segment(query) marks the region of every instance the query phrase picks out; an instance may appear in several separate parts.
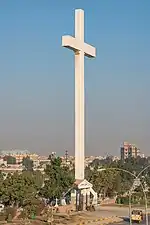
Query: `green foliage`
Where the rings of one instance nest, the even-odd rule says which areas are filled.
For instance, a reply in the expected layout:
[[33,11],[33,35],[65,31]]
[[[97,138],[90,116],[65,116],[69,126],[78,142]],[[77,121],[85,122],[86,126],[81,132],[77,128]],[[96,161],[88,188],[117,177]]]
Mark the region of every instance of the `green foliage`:
[[[20,207],[19,206],[23,207],[23,212],[22,216],[25,218],[29,218],[32,214],[39,215],[44,206],[41,203],[38,198],[42,197],[51,200],[62,197],[63,193],[67,191],[73,185],[74,181],[74,168],[71,172],[68,167],[62,166],[62,162],[60,158],[55,157],[51,158],[51,163],[46,167],[44,176],[40,171],[33,171],[33,161],[28,157],[23,159],[23,165],[26,167],[22,174],[17,173],[11,174],[8,174],[5,180],[2,173],[0,173],[0,201],[6,206]],[[94,160],[90,166],[85,169],[85,178],[92,183],[95,191],[100,194],[105,198],[107,196],[111,197],[116,195],[120,197],[120,201],[125,202],[128,200],[128,192],[131,187],[133,183],[134,177],[127,173],[114,169],[116,168],[130,171],[131,172],[137,174],[150,163],[150,158],[144,159],[139,157],[136,159],[128,159],[124,162],[118,161],[113,161],[112,157],[108,157],[104,160]],[[145,201],[143,196],[141,187],[137,187],[132,197],[132,202],[136,203]],[[150,188],[150,167],[142,175],[141,179],[143,186],[145,181]],[[5,215],[0,214],[0,218],[6,217],[6,220],[9,214],[13,216],[11,212],[5,212]],[[98,168],[103,168],[107,170],[99,171]],[[150,199],[150,194],[147,192],[148,199]],[[109,168],[115,168],[112,170]],[[7,211],[9,211],[13,208],[12,208]]]
[[[119,171],[119,169],[127,170],[136,175],[146,167],[150,162],[150,158],[143,158],[137,157],[136,159],[134,158],[126,159],[125,162],[119,161],[114,161],[113,162],[112,157],[107,157],[106,159],[102,160],[97,159],[93,161],[89,167],[85,170],[86,179],[90,181],[94,186],[94,188],[97,192],[102,194],[104,197],[107,196],[117,195],[123,195],[123,194],[128,192],[133,184],[134,178],[134,176],[130,175],[131,174],[121,171]],[[144,186],[144,180],[150,188],[150,168],[149,168],[142,173],[143,179],[141,179],[141,180]],[[135,190],[142,196],[142,191],[141,187],[139,187]],[[98,168],[104,168],[107,170],[105,171],[99,171],[98,173]],[[118,171],[114,169],[115,170],[109,170],[109,168],[119,168],[118,169]],[[89,169],[91,168],[95,168],[93,170]]]
[[4,176],[0,170],[0,188],[2,184],[4,179]]
[[108,170],[104,171],[98,171],[96,167],[93,171],[89,171],[89,168],[87,168],[86,171],[88,171],[89,176],[87,176],[87,178],[93,185],[94,190],[99,194],[102,193],[105,199],[106,195],[111,196],[115,193],[116,189],[115,191],[116,182],[118,178],[118,171],[113,170],[113,171]]
[[129,204],[129,200],[128,196],[124,197],[119,197],[116,199],[116,203],[121,204],[129,205],[127,204]]
[[43,188],[41,189],[40,193],[43,197],[51,199],[59,198],[62,196],[63,192],[67,191],[72,185],[74,181],[74,178],[72,174],[67,167],[62,167],[61,164],[61,160],[58,156],[58,158],[55,158],[52,160],[50,165],[47,165],[45,172],[48,178],[45,182],[45,184]]
[[[9,213],[12,217],[14,217],[11,211],[12,207],[22,207],[23,209],[22,216],[25,220],[25,218],[30,218],[32,214],[39,215],[43,209],[44,206],[39,199],[39,196],[45,197],[51,199],[56,198],[60,198],[64,192],[68,190],[72,186],[74,179],[73,172],[66,167],[62,167],[61,158],[55,158],[51,160],[51,164],[47,166],[45,171],[46,175],[42,175],[40,171],[35,171],[31,170],[31,166],[27,166],[31,163],[30,159],[24,159],[24,164],[27,170],[24,170],[21,174],[17,172],[13,174],[8,174],[5,180],[3,176],[0,172],[0,201],[6,206],[12,206],[8,210],[7,215],[5,215],[5,219],[7,219]],[[44,181],[45,176],[49,179]],[[4,217],[2,214],[1,217]]]
[[24,157],[22,163],[25,168],[25,170],[29,171],[33,171],[33,162],[30,158],[30,157],[27,156],[25,159]]
[[5,205],[20,206],[24,205],[25,202],[31,199],[35,198],[42,185],[43,181],[43,178],[42,173],[41,175],[39,171],[33,172],[29,171],[25,171],[21,174],[17,173],[17,172],[12,175],[10,173],[7,177],[1,184],[0,189],[0,199]]
[[7,164],[16,164],[16,158],[11,156],[7,156],[6,161],[7,159]]

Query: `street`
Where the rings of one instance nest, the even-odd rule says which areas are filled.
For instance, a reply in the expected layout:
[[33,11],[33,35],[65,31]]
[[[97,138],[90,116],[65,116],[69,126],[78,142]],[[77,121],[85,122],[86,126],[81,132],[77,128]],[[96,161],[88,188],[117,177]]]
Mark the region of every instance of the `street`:
[[[97,206],[97,210],[94,213],[98,216],[105,216],[103,217],[112,216],[127,217],[129,217],[129,208],[127,207],[111,206],[99,206],[98,208]],[[145,209],[142,207],[138,207],[135,209],[140,209],[144,212],[142,213],[145,213]],[[148,207],[147,211],[150,215],[150,207],[149,209]],[[134,209],[133,207],[132,209]]]
[[[128,207],[122,207],[106,206],[100,206],[96,208],[96,211],[92,212],[92,217],[98,218],[101,217],[109,217],[113,216],[124,217],[128,217],[129,215],[129,211]],[[91,213],[89,212],[87,213],[91,215]]]
[[[105,217],[108,218],[106,217],[116,216],[122,218],[123,220],[122,222],[114,223],[111,224],[114,225],[116,224],[121,225],[128,225],[129,223],[129,211],[128,207],[119,207],[105,206],[101,206],[100,208],[99,206],[95,212],[92,212],[92,217],[97,218],[101,217]],[[91,223],[91,225],[98,225],[101,223],[99,222],[95,223]],[[144,221],[141,222],[141,224],[146,224],[144,219]],[[149,225],[150,225],[150,215],[149,217]],[[144,213],[144,210],[145,209],[141,208],[143,211]],[[150,209],[148,209],[148,212],[150,212]],[[134,225],[138,223],[133,223]]]
[[[121,222],[117,223],[118,225],[129,225],[129,218],[125,218],[123,222]],[[141,224],[146,224],[145,221],[145,220],[140,223]],[[150,225],[150,215],[149,217],[149,225]],[[113,223],[110,225],[115,225],[117,224],[115,223]],[[135,225],[138,223],[131,223]],[[93,223],[93,225],[94,225],[94,224]]]
[[[124,221],[116,223],[108,223],[111,225],[129,225],[129,218],[124,218]],[[100,225],[101,223],[99,222],[95,222],[91,223],[91,225]],[[142,225],[146,224],[145,221],[145,220],[140,223]],[[132,223],[133,225],[137,225],[139,223]],[[149,225],[150,225],[150,215],[149,217]],[[106,224],[104,223],[102,223],[102,224]]]

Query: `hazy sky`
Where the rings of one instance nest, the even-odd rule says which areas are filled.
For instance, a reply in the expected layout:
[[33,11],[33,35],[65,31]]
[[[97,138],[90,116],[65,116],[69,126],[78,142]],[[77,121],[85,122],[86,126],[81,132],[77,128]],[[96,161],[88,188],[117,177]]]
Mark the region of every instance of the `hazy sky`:
[[61,48],[61,36],[65,34],[74,34],[74,12],[75,8],[81,8],[85,10],[85,41],[97,47],[97,59],[85,59],[86,111],[86,155],[102,155],[106,153],[118,155],[121,142],[125,140],[136,144],[144,153],[149,154],[150,128],[150,102],[149,102],[150,90],[150,1],[146,0],[142,1],[138,0],[95,0],[91,1],[83,0],[21,0],[0,0],[0,149],[8,149],[12,148],[21,149],[27,149],[31,151],[35,151],[43,155],[55,151],[59,154],[63,154],[65,150],[68,150],[70,155],[74,153],[74,59],[72,51]]

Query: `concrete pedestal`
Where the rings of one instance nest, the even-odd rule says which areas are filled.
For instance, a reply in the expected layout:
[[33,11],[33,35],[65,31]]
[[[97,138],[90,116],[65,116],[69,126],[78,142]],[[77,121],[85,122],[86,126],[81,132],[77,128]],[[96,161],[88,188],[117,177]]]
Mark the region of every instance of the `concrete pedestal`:
[[86,192],[87,190],[86,189],[82,189],[81,192],[83,204],[82,202],[82,210],[85,211],[86,209],[87,203]]
[[87,189],[86,198],[87,206],[90,206],[90,189]]
[[77,196],[77,192],[76,189],[72,189],[71,192],[71,203],[72,205],[76,205],[76,204],[77,198],[76,200]]
[[[86,210],[86,207],[91,205],[89,204],[91,203],[96,206],[97,204],[97,193],[93,190],[92,185],[93,184],[90,184],[87,180],[83,180],[81,181],[76,181],[75,186],[71,193],[71,200],[72,204],[73,204],[76,206],[76,210],[79,211]],[[91,201],[90,197],[91,193],[93,197],[92,198],[92,202],[89,201]]]

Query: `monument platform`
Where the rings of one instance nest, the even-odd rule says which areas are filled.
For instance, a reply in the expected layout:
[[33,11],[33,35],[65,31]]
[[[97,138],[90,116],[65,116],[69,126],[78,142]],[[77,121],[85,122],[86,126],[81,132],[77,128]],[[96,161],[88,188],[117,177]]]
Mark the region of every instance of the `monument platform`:
[[76,180],[74,183],[73,187],[71,191],[71,200],[72,204],[76,205],[76,210],[79,211],[86,210],[87,206],[90,206],[91,204],[96,206],[97,204],[97,194],[93,189],[93,185],[85,179],[81,180]]

